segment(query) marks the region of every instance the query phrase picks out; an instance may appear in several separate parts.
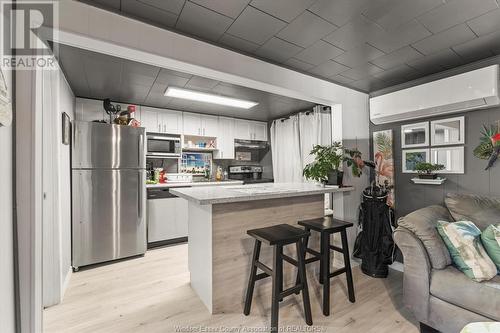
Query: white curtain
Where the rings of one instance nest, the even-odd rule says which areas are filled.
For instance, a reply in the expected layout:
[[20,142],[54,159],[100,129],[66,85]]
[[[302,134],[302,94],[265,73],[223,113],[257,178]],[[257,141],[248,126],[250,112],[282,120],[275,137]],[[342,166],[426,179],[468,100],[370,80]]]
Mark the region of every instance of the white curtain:
[[278,119],[274,121],[271,126],[271,142],[273,165],[273,173],[275,182],[303,182],[302,170],[304,166],[312,162],[315,157],[309,154],[315,144],[331,144],[331,116],[329,111],[323,111],[323,106],[315,106],[312,111],[302,112],[287,119]]
[[275,183],[298,182],[302,182],[302,164],[299,137],[299,115],[294,115],[287,119],[278,119],[274,121],[271,126],[271,143],[273,166],[273,175]]

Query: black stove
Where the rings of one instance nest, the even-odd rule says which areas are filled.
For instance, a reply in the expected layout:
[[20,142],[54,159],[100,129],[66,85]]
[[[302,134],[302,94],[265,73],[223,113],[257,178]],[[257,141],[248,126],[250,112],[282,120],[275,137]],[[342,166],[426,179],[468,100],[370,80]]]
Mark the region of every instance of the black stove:
[[229,166],[228,171],[228,178],[232,180],[242,180],[245,184],[268,183],[273,182],[274,179],[262,178],[263,167],[259,165],[232,165],[234,166]]

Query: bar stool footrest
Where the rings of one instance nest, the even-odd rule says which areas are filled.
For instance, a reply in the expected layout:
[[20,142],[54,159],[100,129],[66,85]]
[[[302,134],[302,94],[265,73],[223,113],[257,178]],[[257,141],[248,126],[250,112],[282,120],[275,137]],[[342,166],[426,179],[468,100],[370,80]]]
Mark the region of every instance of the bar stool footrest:
[[329,274],[329,278],[332,278],[344,273],[346,273],[347,269],[345,267],[340,269],[339,269]]
[[280,293],[280,298],[282,299],[290,295],[299,293],[304,287],[302,284],[298,284],[300,285],[296,285],[285,290]]

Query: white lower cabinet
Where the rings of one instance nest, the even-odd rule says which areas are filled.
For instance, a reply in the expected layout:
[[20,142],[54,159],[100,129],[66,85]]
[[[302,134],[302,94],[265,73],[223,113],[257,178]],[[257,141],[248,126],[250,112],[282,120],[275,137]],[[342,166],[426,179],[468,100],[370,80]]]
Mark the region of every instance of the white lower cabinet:
[[218,121],[219,131],[217,137],[217,149],[214,153],[214,159],[234,159],[235,157],[234,132],[235,134],[235,119],[231,118],[223,117],[219,117]]
[[188,201],[184,199],[173,197],[174,198],[150,199],[147,202],[148,236],[148,243],[170,240],[188,236]]

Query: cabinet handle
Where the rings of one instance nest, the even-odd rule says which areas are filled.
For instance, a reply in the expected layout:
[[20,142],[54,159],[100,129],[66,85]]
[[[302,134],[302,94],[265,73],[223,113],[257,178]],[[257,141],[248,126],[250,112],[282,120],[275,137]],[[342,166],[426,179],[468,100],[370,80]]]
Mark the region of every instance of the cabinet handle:
[[158,124],[158,132],[161,132],[161,124]]
[[166,124],[162,125],[164,126],[164,132],[166,133],[167,132],[166,128]]

